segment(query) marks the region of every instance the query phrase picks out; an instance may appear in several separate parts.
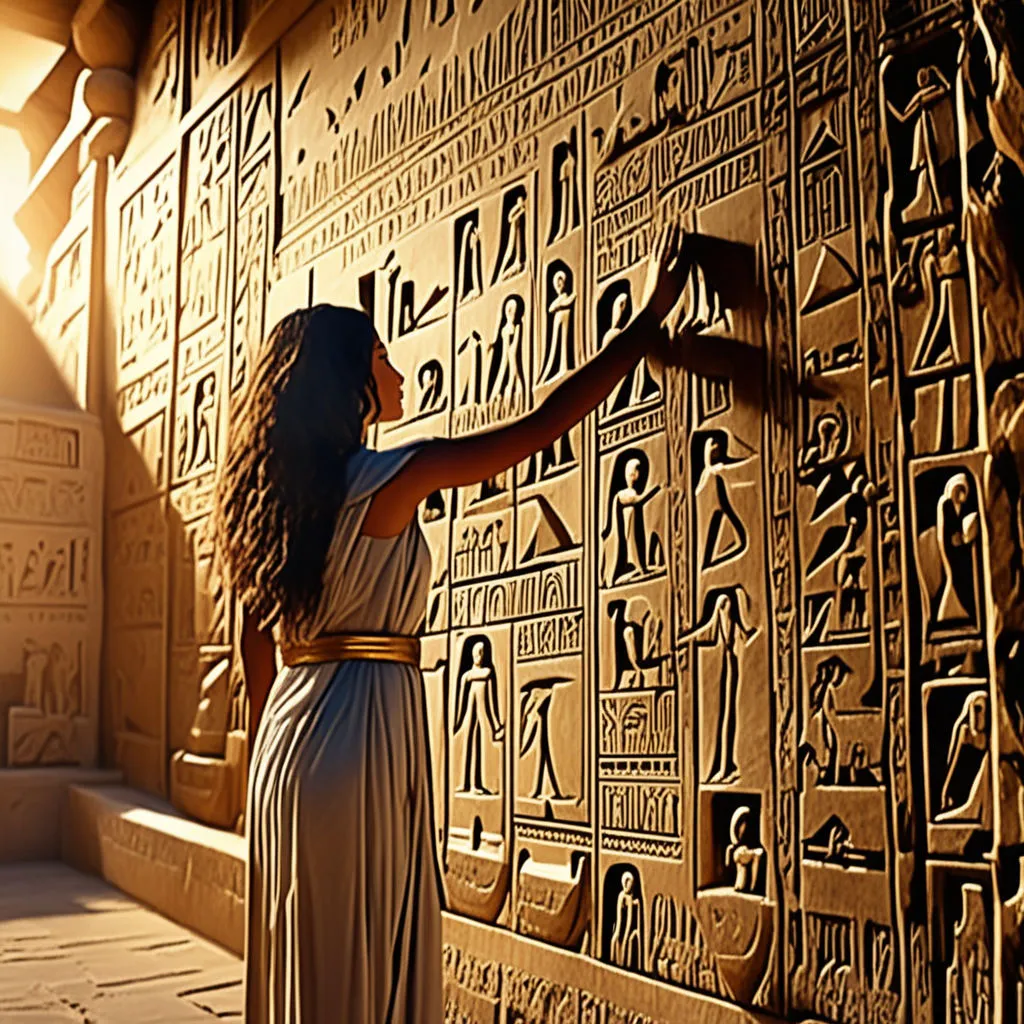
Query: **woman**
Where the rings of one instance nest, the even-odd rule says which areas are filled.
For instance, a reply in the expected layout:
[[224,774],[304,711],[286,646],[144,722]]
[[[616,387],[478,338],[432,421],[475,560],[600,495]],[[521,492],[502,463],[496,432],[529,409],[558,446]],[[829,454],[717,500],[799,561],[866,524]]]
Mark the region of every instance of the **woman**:
[[[432,561],[416,517],[416,507],[434,491],[474,484],[495,476],[552,443],[597,405],[659,339],[659,326],[677,303],[689,268],[680,251],[681,231],[663,229],[652,257],[641,312],[616,340],[552,391],[533,413],[485,433],[377,452],[363,446],[369,425],[402,418],[402,379],[364,313],[324,306],[294,312],[277,325],[262,349],[244,402],[233,422],[218,496],[217,531],[227,579],[244,607],[242,653],[254,730],[247,813],[249,844],[246,1010],[247,1024],[298,1022],[439,1022],[442,1018],[441,922],[424,705],[416,635],[423,623]],[[275,673],[275,644],[285,667]]]

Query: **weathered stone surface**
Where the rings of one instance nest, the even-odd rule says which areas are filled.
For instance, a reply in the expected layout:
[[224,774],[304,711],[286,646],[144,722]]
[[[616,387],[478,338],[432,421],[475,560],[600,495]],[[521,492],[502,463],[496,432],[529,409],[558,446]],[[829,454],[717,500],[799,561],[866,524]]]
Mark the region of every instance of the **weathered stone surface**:
[[46,1024],[87,1020],[96,1024],[171,1024],[242,1018],[242,963],[237,957],[141,906],[103,882],[57,863],[0,867],[0,1016],[4,1021]]
[[241,955],[244,925],[245,847],[244,838],[205,826],[183,817],[168,804],[124,787],[71,787],[63,826],[63,852],[65,860],[78,868],[98,874],[129,895],[159,910],[163,915]]
[[[263,3],[159,2],[137,76],[135,127],[112,191],[111,405],[106,627],[107,749],[131,781],[223,826],[239,824],[245,703],[237,682],[237,609],[213,579],[209,516],[231,398],[246,386],[257,347],[277,318],[313,300],[364,306],[410,385],[406,419],[377,432],[379,446],[487,428],[533,408],[634,315],[654,225],[666,218],[756,250],[767,297],[765,315],[731,309],[701,270],[686,292],[689,317],[715,343],[749,342],[753,369],[740,384],[640,363],[594,414],[549,448],[486,484],[430,496],[420,516],[434,558],[423,648],[440,856],[450,906],[449,1013],[474,1020],[709,1020],[765,1012],[842,1024],[1023,1019],[1019,856],[1024,837],[1024,702],[1018,692],[1024,625],[1022,367],[1024,182],[1021,15],[1011,0],[838,2],[561,2]],[[182,843],[157,829],[128,841],[125,812],[93,810],[119,876],[171,903]],[[50,260],[56,283],[73,249],[70,231]],[[154,869],[131,844],[160,853]]]

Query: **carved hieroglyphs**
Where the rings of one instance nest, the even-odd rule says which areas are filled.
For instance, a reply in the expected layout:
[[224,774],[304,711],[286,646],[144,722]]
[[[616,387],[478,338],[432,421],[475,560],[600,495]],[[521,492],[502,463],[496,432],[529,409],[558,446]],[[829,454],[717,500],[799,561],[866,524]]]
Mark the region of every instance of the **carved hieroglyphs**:
[[5,404],[0,409],[0,627],[4,662],[0,676],[0,767],[95,764],[97,753],[102,612],[102,509],[103,449],[99,422],[91,415]]
[[[439,861],[460,936],[498,928],[534,972],[453,946],[446,951],[446,998],[451,1019],[611,1021],[650,1003],[653,979],[692,994],[693,1019],[735,1003],[792,1018],[859,1024],[905,1021],[1024,1021],[1021,957],[1019,851],[1024,839],[1024,702],[1014,684],[1024,664],[1022,261],[1013,227],[1024,213],[1019,39],[1006,2],[700,1],[313,3],[260,59],[232,60],[266,3],[159,3],[139,74],[140,120],[115,189],[117,302],[109,356],[118,421],[107,500],[107,680],[110,747],[133,783],[172,794],[179,806],[226,828],[238,825],[245,763],[234,606],[213,578],[209,514],[230,399],[244,388],[260,342],[281,314],[314,301],[364,307],[407,381],[406,417],[375,432],[380,446],[489,428],[531,410],[636,316],[653,231],[664,218],[753,248],[766,289],[765,315],[731,308],[700,267],[686,286],[687,321],[715,343],[752,346],[735,379],[699,377],[641,359],[590,417],[525,462],[475,486],[430,494],[419,515],[433,558],[423,648]],[[68,352],[74,351],[76,245],[70,234],[52,260],[48,321]],[[517,935],[605,964],[616,998],[565,985]],[[34,695],[75,672],[76,649],[55,653],[44,629],[23,655]]]

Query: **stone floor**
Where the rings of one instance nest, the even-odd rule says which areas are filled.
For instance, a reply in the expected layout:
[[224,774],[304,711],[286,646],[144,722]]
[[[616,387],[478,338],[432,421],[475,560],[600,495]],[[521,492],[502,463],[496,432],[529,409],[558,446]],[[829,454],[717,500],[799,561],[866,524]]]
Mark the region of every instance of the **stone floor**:
[[242,963],[238,958],[138,904],[96,878],[81,874],[58,862],[0,866],[0,1021],[7,1024],[183,1024],[224,1020],[242,1021]]

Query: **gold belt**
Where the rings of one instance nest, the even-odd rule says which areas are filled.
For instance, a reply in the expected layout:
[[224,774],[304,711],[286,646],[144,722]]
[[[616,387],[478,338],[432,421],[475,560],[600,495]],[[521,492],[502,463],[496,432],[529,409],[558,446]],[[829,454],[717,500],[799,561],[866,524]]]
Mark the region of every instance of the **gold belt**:
[[289,645],[281,645],[282,659],[286,667],[349,660],[367,660],[400,662],[420,667],[420,641],[418,637],[397,635],[340,633],[336,634],[323,634],[311,640]]

